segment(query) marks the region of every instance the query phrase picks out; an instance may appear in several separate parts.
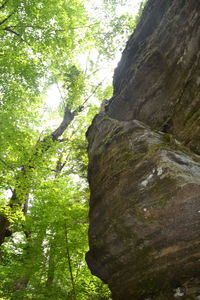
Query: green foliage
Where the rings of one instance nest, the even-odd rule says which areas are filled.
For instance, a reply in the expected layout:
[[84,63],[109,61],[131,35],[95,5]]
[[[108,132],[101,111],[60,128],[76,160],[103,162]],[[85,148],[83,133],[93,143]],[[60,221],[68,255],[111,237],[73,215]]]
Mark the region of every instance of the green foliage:
[[[84,256],[88,248],[87,234],[88,228],[88,203],[89,195],[87,181],[87,145],[85,133],[93,117],[98,111],[98,103],[112,96],[112,88],[110,82],[105,80],[103,66],[110,70],[111,63],[116,54],[119,44],[123,45],[129,33],[135,25],[133,18],[126,13],[118,14],[117,12],[124,4],[125,0],[105,0],[91,9],[91,2],[80,0],[42,0],[38,1],[24,0],[0,0],[0,37],[1,41],[0,58],[1,71],[0,84],[0,144],[1,148],[0,159],[0,222],[2,216],[7,220],[13,233],[10,237],[6,237],[1,249],[0,266],[0,299],[37,299],[106,300],[110,299],[110,292],[100,280],[92,276],[87,267]],[[53,140],[52,123],[47,120],[51,115],[58,120],[67,108],[73,117],[60,136]],[[58,87],[61,99],[59,107],[50,113],[45,107],[45,94],[51,84]],[[60,129],[65,119],[59,125]]]

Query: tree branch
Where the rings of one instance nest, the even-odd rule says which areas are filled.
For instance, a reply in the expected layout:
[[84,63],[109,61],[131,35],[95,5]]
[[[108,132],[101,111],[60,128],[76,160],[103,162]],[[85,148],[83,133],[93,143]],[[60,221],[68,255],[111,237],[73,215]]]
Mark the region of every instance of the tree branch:
[[2,29],[3,30],[9,32],[15,35],[20,38],[20,40],[27,44],[32,50],[33,50],[30,44],[24,39],[22,37],[19,33],[13,30],[11,26],[9,26]]
[[21,35],[15,31],[11,29],[10,25],[9,27],[6,27],[1,30],[7,31],[14,34],[19,37],[21,38]]
[[4,8],[8,2],[10,0],[6,0],[0,7],[0,10]]
[[[91,27],[98,23],[97,21],[96,23],[90,24],[83,26],[76,27],[72,27],[65,29],[54,29],[48,31],[50,32],[66,32],[70,29],[74,30],[82,28],[86,28]],[[46,28],[41,26],[27,25],[13,25],[12,28],[31,28],[36,29],[47,30]]]
[[74,113],[71,112],[67,106],[65,108],[64,116],[62,121],[58,128],[51,134],[52,138],[52,140],[58,140],[58,137],[60,137],[72,121],[74,118]]
[[[13,190],[12,196],[8,205],[14,210],[18,207],[24,206],[24,213],[26,213],[27,207],[26,207],[28,196],[30,192],[31,188],[31,181],[30,170],[35,168],[34,159],[36,157],[42,157],[45,152],[51,147],[51,143],[49,143],[49,139],[53,141],[60,141],[59,137],[60,137],[71,123],[77,113],[81,112],[85,107],[86,102],[94,95],[97,90],[102,84],[104,80],[97,85],[89,96],[85,100],[79,108],[72,112],[70,110],[67,105],[66,105],[62,122],[60,124],[51,134],[45,137],[41,140],[38,140],[32,156],[27,163],[27,165],[23,166],[20,173],[16,179],[18,183]],[[0,218],[0,223],[2,220],[2,225],[3,231],[0,230],[0,246],[2,242],[3,244],[4,239],[8,233],[9,229],[10,222],[5,215]],[[6,30],[12,33],[21,38],[20,34],[19,34],[10,28],[8,26],[5,30]],[[60,161],[60,165],[56,167],[60,170],[64,167],[65,163],[64,161],[63,165]],[[73,278],[71,278],[72,284],[73,286]],[[26,187],[23,183],[27,183]]]
[[73,297],[71,298],[74,300],[76,300],[76,291],[74,278],[73,273],[72,262],[70,254],[69,246],[68,233],[66,222],[66,220],[63,227],[64,230],[65,238],[66,251],[68,264],[70,276],[72,288]]
[[97,90],[103,83],[105,79],[105,77],[95,88],[91,94],[85,99],[81,106],[78,107],[73,113],[74,115],[84,110],[85,109],[85,105],[91,97],[95,94]]
[[0,26],[6,22],[16,11],[15,9],[12,13],[7,16],[4,20],[0,22]]

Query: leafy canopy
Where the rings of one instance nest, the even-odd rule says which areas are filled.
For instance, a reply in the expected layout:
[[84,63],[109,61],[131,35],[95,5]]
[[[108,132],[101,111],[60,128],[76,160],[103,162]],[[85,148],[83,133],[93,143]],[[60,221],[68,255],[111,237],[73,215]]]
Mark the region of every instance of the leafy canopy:
[[[127,13],[118,13],[128,1],[122,0],[84,1],[80,0],[42,0],[38,1],[26,0],[0,0],[0,37],[1,41],[0,58],[1,75],[0,80],[0,205],[0,242],[1,246],[0,269],[0,299],[110,299],[109,291],[99,280],[91,275],[85,263],[84,256],[88,248],[87,234],[88,226],[88,201],[89,195],[86,177],[87,162],[85,132],[98,108],[95,104],[112,95],[110,81],[105,78],[105,73],[112,68],[112,62],[118,52],[119,44],[123,45],[135,25],[133,17]],[[60,102],[55,110],[46,107],[45,96],[49,86],[55,86],[59,93]],[[57,120],[57,127],[52,128],[52,118]]]

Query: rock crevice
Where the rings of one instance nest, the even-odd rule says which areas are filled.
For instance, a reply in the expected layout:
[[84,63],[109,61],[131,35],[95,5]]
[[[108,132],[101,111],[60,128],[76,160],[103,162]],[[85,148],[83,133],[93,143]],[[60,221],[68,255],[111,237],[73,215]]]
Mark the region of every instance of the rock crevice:
[[128,42],[114,76],[114,94],[107,105],[106,112],[97,115],[87,133],[89,145],[88,149],[89,159],[88,177],[91,193],[89,219],[89,241],[90,249],[85,258],[92,272],[108,284],[114,300],[149,299],[171,300],[180,297],[184,299],[197,299],[200,294],[200,144],[199,136],[200,116],[200,2],[195,0],[150,0],[146,6],[138,26]]

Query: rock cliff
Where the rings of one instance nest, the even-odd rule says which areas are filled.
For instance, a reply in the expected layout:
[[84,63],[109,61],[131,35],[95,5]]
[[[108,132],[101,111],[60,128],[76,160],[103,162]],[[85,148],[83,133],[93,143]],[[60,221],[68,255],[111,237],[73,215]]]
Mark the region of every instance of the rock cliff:
[[112,298],[116,300],[158,299],[162,300],[181,299],[200,299],[200,133],[200,0],[150,0],[145,8],[138,26],[128,42],[114,75],[114,93],[105,110],[95,117],[87,134],[89,145],[89,165],[88,176],[91,193],[89,218],[90,222],[89,233],[90,250],[85,256],[91,271],[109,285],[112,292]]

